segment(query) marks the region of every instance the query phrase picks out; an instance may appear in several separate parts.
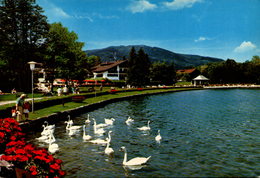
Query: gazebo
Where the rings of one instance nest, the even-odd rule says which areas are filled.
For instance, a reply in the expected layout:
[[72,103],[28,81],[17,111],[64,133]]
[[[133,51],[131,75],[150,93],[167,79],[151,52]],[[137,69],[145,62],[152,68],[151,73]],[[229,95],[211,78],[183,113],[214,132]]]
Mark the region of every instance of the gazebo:
[[208,84],[209,80],[209,79],[202,75],[200,75],[198,76],[192,80],[194,86],[203,85]]

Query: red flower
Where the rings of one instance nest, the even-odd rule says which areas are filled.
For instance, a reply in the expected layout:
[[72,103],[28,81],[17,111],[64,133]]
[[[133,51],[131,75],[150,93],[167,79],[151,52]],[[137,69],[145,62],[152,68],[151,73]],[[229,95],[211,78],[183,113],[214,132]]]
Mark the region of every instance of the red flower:
[[65,175],[65,171],[59,170],[59,174],[60,176],[64,176]]
[[60,169],[60,165],[59,165],[56,163],[55,163],[51,165],[50,164],[50,168],[55,170],[59,170]]
[[5,134],[2,132],[0,132],[0,138],[4,138]]
[[38,170],[37,169],[37,167],[35,166],[31,166],[29,170],[32,171]]
[[17,149],[16,152],[18,154],[26,154],[25,150],[23,149]]
[[54,161],[58,164],[61,164],[62,162],[62,160],[58,159],[57,159]]
[[38,173],[36,170],[34,172],[33,170],[31,174],[33,175],[37,175]]

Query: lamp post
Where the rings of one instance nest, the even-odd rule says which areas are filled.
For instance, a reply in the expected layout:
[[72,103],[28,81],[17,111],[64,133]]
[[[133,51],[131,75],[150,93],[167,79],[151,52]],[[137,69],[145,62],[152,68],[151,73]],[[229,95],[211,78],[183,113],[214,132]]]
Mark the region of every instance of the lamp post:
[[32,72],[32,114],[34,111],[34,93],[33,78],[33,71],[35,70],[35,66],[36,62],[32,61],[27,63],[30,65],[30,68]]

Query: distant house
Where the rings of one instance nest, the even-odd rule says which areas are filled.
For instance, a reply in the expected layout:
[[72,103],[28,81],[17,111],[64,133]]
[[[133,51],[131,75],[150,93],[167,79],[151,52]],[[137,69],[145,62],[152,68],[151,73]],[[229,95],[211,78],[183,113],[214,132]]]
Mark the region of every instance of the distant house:
[[177,81],[191,81],[192,79],[200,74],[200,71],[194,68],[192,69],[184,69],[178,70],[176,71]]
[[127,66],[127,60],[117,60],[119,61],[104,62],[92,68],[93,76],[94,74],[94,79],[97,78],[101,77],[102,78],[106,78],[112,80],[126,80]]

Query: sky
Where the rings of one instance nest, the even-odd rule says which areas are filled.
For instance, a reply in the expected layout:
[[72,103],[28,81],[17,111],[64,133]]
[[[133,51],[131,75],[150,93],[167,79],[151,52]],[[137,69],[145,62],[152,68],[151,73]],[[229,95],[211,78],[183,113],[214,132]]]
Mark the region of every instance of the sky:
[[198,55],[214,57],[225,59],[233,59],[238,62],[243,62],[247,60],[251,60],[254,55],[260,55],[260,0],[37,0],[36,3],[42,7],[49,23],[60,22],[71,31],[74,31],[78,36],[78,41],[85,43],[84,50],[105,48],[109,46],[128,45],[145,45],[163,48],[177,53]]

